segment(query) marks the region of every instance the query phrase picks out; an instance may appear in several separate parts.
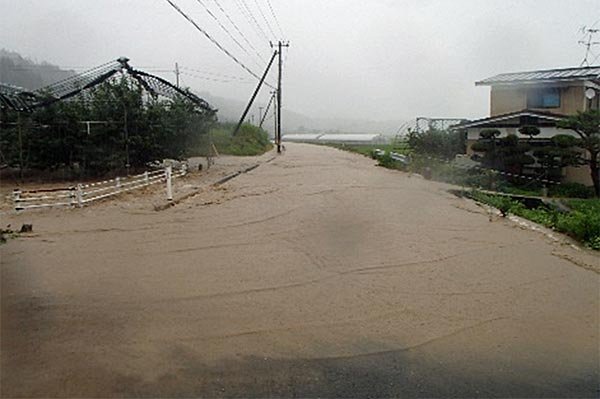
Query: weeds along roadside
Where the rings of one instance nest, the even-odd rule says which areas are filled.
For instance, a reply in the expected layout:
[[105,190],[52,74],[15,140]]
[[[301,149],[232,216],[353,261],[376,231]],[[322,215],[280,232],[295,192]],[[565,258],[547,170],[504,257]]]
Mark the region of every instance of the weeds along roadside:
[[478,190],[465,191],[466,196],[480,202],[496,208],[505,216],[509,214],[519,216],[554,230],[568,235],[592,249],[600,252],[600,199],[562,199],[561,201],[570,211],[560,210],[547,205],[542,205],[532,209],[528,208],[521,202],[506,196],[484,193]]

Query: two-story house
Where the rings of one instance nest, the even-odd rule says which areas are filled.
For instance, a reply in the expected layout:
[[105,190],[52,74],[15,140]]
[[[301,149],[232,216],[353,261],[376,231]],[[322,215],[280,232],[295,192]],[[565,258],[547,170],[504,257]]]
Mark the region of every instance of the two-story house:
[[[491,86],[490,107],[490,117],[463,123],[457,126],[467,131],[467,154],[474,154],[470,146],[479,139],[480,132],[485,129],[499,129],[503,137],[512,134],[524,139],[527,139],[518,132],[519,127],[526,125],[534,125],[540,129],[540,134],[533,139],[538,142],[545,141],[558,134],[569,134],[576,135],[575,132],[556,128],[556,123],[566,116],[590,109],[600,109],[600,66],[584,67],[500,74],[475,83],[479,86]],[[592,184],[588,167],[568,167],[563,170],[563,180],[582,183],[588,185]]]

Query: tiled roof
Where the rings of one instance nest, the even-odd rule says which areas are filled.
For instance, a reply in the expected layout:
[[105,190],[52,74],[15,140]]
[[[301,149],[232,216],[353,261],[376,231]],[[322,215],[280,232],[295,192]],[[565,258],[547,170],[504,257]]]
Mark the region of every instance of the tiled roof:
[[582,67],[559,69],[531,71],[527,72],[506,73],[497,75],[475,83],[477,85],[495,85],[521,83],[530,83],[550,81],[592,80],[600,80],[600,66],[593,66],[591,67]]

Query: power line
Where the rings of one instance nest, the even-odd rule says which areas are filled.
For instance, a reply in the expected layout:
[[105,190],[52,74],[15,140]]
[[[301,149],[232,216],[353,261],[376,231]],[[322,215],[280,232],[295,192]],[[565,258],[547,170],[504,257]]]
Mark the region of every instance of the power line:
[[224,14],[229,21],[234,27],[238,33],[244,40],[248,45],[257,55],[262,61],[266,63],[267,62],[265,59],[258,51],[241,31],[238,26],[231,18],[221,5],[218,0],[213,0],[222,13]]
[[187,72],[183,71],[179,71],[181,75],[188,76],[194,78],[210,81],[228,83],[235,82],[244,84],[253,83],[247,80],[229,79],[216,78],[210,77],[202,76]]
[[202,70],[187,67],[183,66],[180,66],[180,69],[197,73],[223,78],[234,80],[247,81],[247,78],[234,75],[221,74]]
[[266,0],[272,16],[282,36],[282,38],[285,36],[280,24],[271,4],[270,0]]
[[259,35],[262,35],[266,42],[269,42],[269,38],[264,31],[260,26],[260,25],[249,8],[245,0],[239,0],[245,9],[247,11],[243,11],[239,5],[238,0],[234,0],[234,1],[240,10],[246,18],[248,22],[255,30]]
[[[207,6],[202,0],[196,0],[215,21],[220,27],[237,45],[243,51],[252,59],[253,59],[253,57],[250,53],[232,34],[227,27],[225,27],[217,17]],[[253,61],[259,66],[260,66],[260,64]]]
[[264,14],[260,5],[257,0],[254,0],[255,3],[260,14],[265,22],[267,27],[275,40],[277,39],[277,35],[274,32],[272,28]]
[[212,72],[200,70],[183,66],[180,66],[180,69],[184,71],[179,73],[184,73],[188,71],[187,75],[190,76],[189,72],[193,72],[206,75],[210,75],[207,77],[203,77],[196,75],[197,78],[207,79],[214,76],[219,80],[214,81],[232,82],[237,81],[244,84],[251,83],[248,79],[243,77],[234,75],[220,74]]
[[[186,14],[171,0],[164,0],[168,3],[200,32],[216,46],[224,53],[236,63],[251,75],[258,80],[262,79],[261,78],[237,58],[226,49],[217,41],[211,36],[202,28],[190,17]],[[274,88],[271,84],[266,83],[269,87]]]

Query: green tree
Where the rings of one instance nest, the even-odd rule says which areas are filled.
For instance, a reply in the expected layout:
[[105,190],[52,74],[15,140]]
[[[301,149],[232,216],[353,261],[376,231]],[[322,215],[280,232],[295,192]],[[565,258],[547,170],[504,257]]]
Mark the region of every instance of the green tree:
[[599,167],[600,145],[600,111],[596,110],[589,110],[585,112],[578,112],[576,115],[570,116],[559,122],[557,126],[562,129],[569,129],[575,132],[579,136],[579,140],[576,145],[588,152],[589,158],[584,162],[590,165],[590,176],[592,180],[596,196],[600,197],[600,184]]
[[408,136],[408,143],[411,149],[417,153],[440,157],[446,159],[452,159],[458,154],[463,154],[465,150],[465,135],[464,131],[453,131],[434,129],[433,128],[423,132],[409,131]]
[[496,129],[485,129],[480,132],[480,137],[479,141],[473,144],[472,148],[474,151],[483,153],[483,164],[490,168],[506,171],[516,174],[521,174],[524,166],[535,162],[535,159],[528,154],[531,149],[530,144],[521,142],[516,135],[509,135],[499,139],[500,131]]
[[488,167],[494,169],[498,167],[497,158],[497,154],[498,138],[501,134],[500,130],[496,129],[483,129],[480,133],[480,137],[478,141],[471,146],[472,150],[477,152],[484,153],[482,163]]
[[536,136],[540,134],[540,130],[537,126],[527,125],[526,125],[519,128],[518,131],[523,135],[529,136],[529,141],[531,141],[532,140],[534,136]]
[[[150,161],[166,158],[181,158],[189,155],[216,120],[214,113],[200,108],[183,97],[165,100],[149,97],[136,82],[128,77],[110,80],[66,101],[60,101],[28,113],[18,113],[2,109],[0,128],[0,150],[1,162],[13,167],[41,170],[70,170],[71,175],[97,175],[109,172],[119,172],[128,165],[134,168],[142,168]],[[97,121],[89,129],[83,121]]]
[[534,151],[533,154],[540,164],[541,164],[547,175],[561,168],[572,165],[584,165],[585,161],[582,156],[581,152],[576,148],[579,144],[579,139],[569,135],[558,135],[551,138],[550,143],[539,148]]

